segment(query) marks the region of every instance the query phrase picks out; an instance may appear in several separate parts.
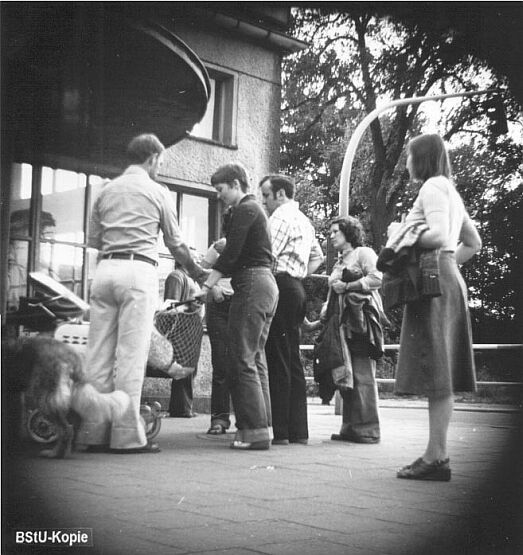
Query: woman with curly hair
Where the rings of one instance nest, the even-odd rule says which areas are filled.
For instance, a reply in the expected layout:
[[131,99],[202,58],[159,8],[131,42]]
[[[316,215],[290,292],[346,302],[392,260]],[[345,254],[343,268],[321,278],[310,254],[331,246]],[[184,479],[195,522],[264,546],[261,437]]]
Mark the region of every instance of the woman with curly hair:
[[364,232],[361,224],[356,218],[348,216],[334,219],[330,226],[330,236],[332,244],[339,254],[339,259],[335,265],[329,278],[329,291],[327,300],[322,309],[321,319],[326,323],[325,329],[335,330],[339,335],[340,355],[340,365],[325,373],[325,379],[340,391],[343,402],[342,413],[342,425],[339,433],[331,436],[332,440],[371,444],[380,442],[380,428],[378,402],[378,391],[375,377],[376,371],[376,360],[383,355],[383,336],[381,324],[385,319],[379,290],[383,276],[376,268],[377,256],[373,249],[364,245]]

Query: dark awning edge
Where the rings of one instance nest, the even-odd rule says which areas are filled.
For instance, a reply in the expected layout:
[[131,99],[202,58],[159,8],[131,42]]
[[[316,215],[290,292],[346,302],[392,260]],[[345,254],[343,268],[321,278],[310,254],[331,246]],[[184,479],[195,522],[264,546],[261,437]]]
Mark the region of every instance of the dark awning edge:
[[150,20],[144,23],[133,20],[128,20],[127,24],[131,27],[144,33],[150,36],[165,46],[170,50],[179,58],[184,61],[187,65],[194,73],[201,85],[202,91],[202,98],[206,102],[202,103],[201,110],[194,122],[197,123],[204,117],[211,92],[211,85],[207,70],[195,52],[183,41],[173,33],[157,22]]

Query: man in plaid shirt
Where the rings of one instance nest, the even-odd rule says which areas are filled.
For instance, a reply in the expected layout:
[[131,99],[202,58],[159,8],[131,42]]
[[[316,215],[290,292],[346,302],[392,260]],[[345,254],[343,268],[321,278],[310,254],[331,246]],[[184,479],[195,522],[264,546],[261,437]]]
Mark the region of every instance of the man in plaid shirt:
[[294,200],[295,185],[293,179],[280,175],[268,175],[261,180],[260,185],[264,206],[269,216],[269,224],[274,262],[273,270],[279,290],[279,298],[276,313],[272,322],[265,349],[267,358],[274,438],[272,443],[282,445],[293,443],[307,444],[308,437],[306,383],[299,349],[300,339],[300,327],[306,314],[306,296],[302,281],[308,274],[312,273],[322,264],[324,257],[316,237],[314,228],[309,220],[299,209],[298,204]]

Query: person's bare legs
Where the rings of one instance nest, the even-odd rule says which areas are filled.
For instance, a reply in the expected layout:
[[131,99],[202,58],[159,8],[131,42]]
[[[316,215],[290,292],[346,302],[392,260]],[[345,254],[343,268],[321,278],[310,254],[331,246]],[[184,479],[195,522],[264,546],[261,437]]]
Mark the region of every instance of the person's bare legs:
[[447,447],[447,435],[449,426],[453,411],[454,401],[453,394],[445,397],[429,397],[429,439],[426,450],[423,456],[424,461],[430,463],[436,461],[441,461],[448,458]]

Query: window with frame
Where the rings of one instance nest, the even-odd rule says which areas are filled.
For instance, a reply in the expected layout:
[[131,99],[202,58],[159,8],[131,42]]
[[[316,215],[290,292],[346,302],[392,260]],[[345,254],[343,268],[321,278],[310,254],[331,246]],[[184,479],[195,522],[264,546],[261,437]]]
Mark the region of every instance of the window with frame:
[[7,278],[8,282],[7,308],[11,311],[18,309],[20,297],[29,294],[28,274],[32,271],[44,272],[79,296],[86,298],[88,291],[88,284],[93,278],[97,255],[87,248],[86,241],[88,216],[89,212],[86,207],[98,193],[106,180],[100,176],[45,166],[35,166],[25,163],[16,163],[12,165],[10,211],[10,237]]
[[[90,289],[97,263],[97,251],[87,247],[86,241],[91,210],[95,200],[108,178],[91,174],[44,166],[37,167],[24,163],[16,163],[12,165],[10,212],[10,237],[7,274],[8,287],[7,306],[9,311],[17,311],[20,297],[30,294],[28,279],[29,272],[38,271],[45,273],[88,302]],[[177,209],[182,236],[188,246],[199,253],[205,253],[210,239],[210,201],[209,196],[171,190]],[[161,284],[174,268],[173,258],[160,236],[159,244],[159,276]],[[163,289],[159,292],[163,300]]]
[[192,137],[205,139],[225,145],[231,146],[235,144],[236,139],[235,132],[236,88],[237,79],[235,75],[222,72],[208,67],[211,86],[211,92],[206,112],[202,120],[194,126],[190,133]]

